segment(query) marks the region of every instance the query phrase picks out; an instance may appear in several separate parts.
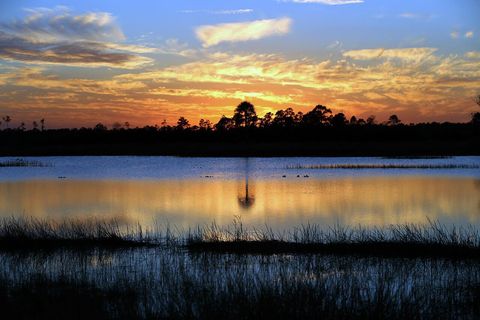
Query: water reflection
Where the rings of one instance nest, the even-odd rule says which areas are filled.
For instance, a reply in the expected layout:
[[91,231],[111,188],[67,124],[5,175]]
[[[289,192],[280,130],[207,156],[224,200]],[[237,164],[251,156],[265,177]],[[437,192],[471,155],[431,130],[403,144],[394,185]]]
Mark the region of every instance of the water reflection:
[[471,178],[395,177],[317,179],[256,180],[254,186],[247,174],[245,180],[241,182],[234,180],[208,179],[151,181],[125,180],[114,181],[78,180],[41,180],[0,182],[0,216],[24,215],[57,218],[79,218],[89,217],[116,218],[126,222],[150,223],[155,219],[165,220],[180,226],[188,226],[215,221],[221,224],[229,224],[234,216],[249,211],[241,217],[245,223],[259,225],[266,223],[274,227],[286,228],[309,222],[332,225],[338,222],[349,225],[383,225],[399,223],[425,223],[427,218],[440,220],[447,223],[465,224],[469,223],[480,224],[480,209],[478,203],[480,196],[479,181]]
[[249,164],[249,158],[245,158],[245,180],[239,191],[238,197],[238,201],[240,208],[247,210],[251,208],[254,205],[255,201],[255,194],[253,185],[249,187],[249,169],[250,171]]

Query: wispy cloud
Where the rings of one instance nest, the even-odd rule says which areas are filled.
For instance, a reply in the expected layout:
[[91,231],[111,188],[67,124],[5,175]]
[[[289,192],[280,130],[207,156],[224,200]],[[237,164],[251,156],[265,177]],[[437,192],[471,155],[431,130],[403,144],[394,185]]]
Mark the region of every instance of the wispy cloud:
[[472,51],[465,53],[465,57],[472,59],[480,59],[480,51]]
[[416,19],[420,17],[418,14],[406,12],[406,13],[399,14],[399,17],[407,19]]
[[424,59],[432,55],[438,49],[434,48],[411,48],[391,49],[377,48],[375,49],[367,49],[355,50],[347,51],[343,53],[344,56],[355,60],[369,60],[382,58],[383,59],[395,59],[411,61],[419,61]]
[[328,5],[337,5],[356,4],[362,3],[365,1],[361,0],[283,0],[283,2],[305,3],[318,3]]
[[261,39],[266,37],[285,34],[289,32],[292,22],[291,18],[282,18],[278,19],[272,19],[260,20],[236,23],[228,23],[213,25],[206,25],[198,27],[195,31],[198,39],[202,42],[203,47],[209,47],[217,45],[223,42],[238,42]]
[[[466,120],[469,112],[475,108],[468,97],[472,96],[477,92],[480,79],[480,61],[477,53],[470,53],[463,57],[456,55],[443,56],[434,53],[420,64],[414,59],[402,59],[400,64],[382,58],[359,63],[355,60],[347,59],[317,61],[309,59],[289,59],[277,54],[257,54],[207,53],[195,61],[168,67],[121,74],[102,80],[58,77],[41,68],[19,68],[15,70],[6,70],[0,79],[7,86],[0,86],[0,107],[16,118],[18,114],[9,109],[13,104],[20,110],[29,110],[26,120],[34,119],[48,110],[48,119],[75,118],[75,125],[91,125],[100,121],[123,121],[131,119],[141,124],[154,123],[165,118],[172,122],[182,114],[194,122],[204,116],[216,122],[222,113],[229,114],[232,107],[245,98],[251,99],[260,115],[276,109],[292,106],[297,110],[307,111],[319,103],[328,105],[335,111],[364,117],[374,113],[383,119],[394,113],[399,113],[405,121]],[[397,52],[394,56],[405,56]]]
[[54,9],[39,8],[27,10],[28,16],[24,19],[12,21],[8,23],[1,23],[0,27],[3,31],[30,41],[42,43],[47,42],[70,41],[84,40],[91,41],[120,41],[126,38],[114,18],[110,13],[104,12],[92,12],[76,15],[72,14],[66,7],[59,7]]
[[84,67],[95,66],[104,66],[130,69],[145,65],[151,62],[150,58],[142,57],[137,54],[152,52],[153,49],[141,46],[125,44],[121,42],[125,38],[120,28],[111,14],[102,12],[95,12],[77,15],[72,14],[67,8],[62,7],[54,9],[28,9],[28,14],[24,19],[0,24],[0,59],[38,64],[59,64]]
[[254,12],[254,10],[249,8],[245,8],[247,9],[235,9],[215,10],[183,10],[179,12],[189,14],[199,13],[202,13],[218,15],[231,15],[246,14]]
[[457,39],[459,36],[459,32],[455,31],[453,31],[450,33],[450,37],[453,39]]
[[473,31],[469,31],[467,32],[466,32],[464,36],[469,39],[474,37],[474,33]]

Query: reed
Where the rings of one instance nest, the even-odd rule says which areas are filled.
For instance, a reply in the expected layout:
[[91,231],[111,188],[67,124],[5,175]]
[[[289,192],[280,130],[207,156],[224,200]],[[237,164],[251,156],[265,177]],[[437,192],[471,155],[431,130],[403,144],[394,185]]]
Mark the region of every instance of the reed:
[[112,251],[98,250],[80,252],[65,250],[43,253],[36,251],[28,254],[0,253],[0,298],[2,302],[2,318],[7,319],[83,319],[87,318],[120,319],[319,319],[479,319],[480,269],[478,260],[463,261],[448,259],[390,259],[370,257],[328,255],[294,255],[290,254],[262,255],[215,254],[203,252],[193,253],[172,248],[145,248]]
[[147,228],[138,225],[121,225],[118,221],[82,220],[55,221],[30,218],[12,218],[0,219],[0,248],[5,250],[54,248],[115,248],[162,247],[186,249],[192,252],[206,252],[251,254],[304,253],[351,255],[410,257],[480,258],[480,234],[478,229],[472,225],[464,227],[447,226],[435,221],[430,221],[425,225],[408,224],[369,228],[361,227],[346,227],[339,224],[327,227],[316,224],[305,224],[288,230],[276,231],[267,225],[261,228],[245,226],[240,217],[236,217],[231,225],[221,226],[213,223],[183,231],[166,224],[155,224],[155,227]]
[[21,218],[9,217],[0,220],[0,248],[6,249],[37,248],[76,247],[93,247],[97,246],[112,247],[128,247],[152,245],[153,239],[150,232],[145,232],[141,225],[122,227],[116,220],[104,221],[95,219],[87,220],[67,220],[59,222],[52,220],[44,220],[32,218]]
[[240,221],[235,221],[231,226],[221,227],[215,224],[208,225],[202,228],[199,227],[188,235],[186,245],[190,250],[197,251],[229,252],[246,254],[309,253],[363,255],[407,257],[435,257],[480,258],[480,237],[479,230],[473,226],[461,227],[448,227],[436,221],[428,220],[428,224],[424,225],[407,224],[401,225],[392,225],[382,228],[375,227],[367,228],[360,226],[353,228],[337,225],[326,228],[316,224],[305,224],[287,231],[275,232],[269,227],[247,229]]

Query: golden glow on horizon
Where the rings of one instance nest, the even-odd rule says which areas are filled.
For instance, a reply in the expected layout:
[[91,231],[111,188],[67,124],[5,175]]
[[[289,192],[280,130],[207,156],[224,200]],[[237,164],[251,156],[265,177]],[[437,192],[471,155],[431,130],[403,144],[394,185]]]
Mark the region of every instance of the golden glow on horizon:
[[[406,121],[429,121],[440,118],[467,120],[469,115],[465,105],[474,107],[471,98],[478,89],[478,84],[471,79],[480,79],[480,60],[474,51],[464,57],[443,56],[435,55],[432,49],[420,48],[405,50],[386,50],[380,49],[344,53],[348,60],[315,62],[310,60],[288,60],[278,55],[234,55],[226,53],[211,54],[201,60],[151,71],[124,73],[105,80],[74,78],[61,78],[42,68],[36,67],[11,69],[2,75],[3,88],[14,87],[15,91],[0,90],[0,95],[4,104],[16,107],[6,108],[5,113],[21,112],[16,118],[26,117],[26,107],[34,120],[48,112],[51,125],[59,125],[68,114],[80,124],[95,123],[99,121],[129,121],[139,125],[160,123],[164,118],[173,124],[181,114],[196,124],[201,117],[217,122],[222,114],[230,115],[237,104],[244,99],[253,101],[260,116],[270,111],[292,107],[297,111],[308,111],[317,103],[324,103],[337,112],[366,117],[372,113],[385,118],[396,112]],[[367,59],[370,64],[363,66],[352,59]],[[90,115],[87,110],[96,111]]]
[[[403,41],[411,31],[410,25],[425,16],[413,13],[401,13],[385,27],[403,29],[403,34],[391,42],[382,32],[373,34],[352,36],[343,30],[337,30],[327,23],[319,31],[322,39],[327,31],[340,37],[330,44],[317,45],[311,50],[312,34],[301,34],[319,23],[318,19],[304,21],[280,14],[268,18],[254,17],[257,9],[212,11],[226,15],[248,15],[221,23],[218,19],[204,20],[189,19],[189,42],[175,38],[152,38],[152,32],[128,40],[114,13],[85,11],[76,13],[66,6],[49,8],[28,8],[24,17],[0,22],[0,114],[12,117],[11,127],[45,118],[49,128],[91,126],[101,121],[110,127],[113,122],[128,122],[133,126],[160,124],[165,119],[173,125],[180,116],[188,118],[193,125],[202,118],[217,122],[223,114],[229,116],[242,100],[252,101],[261,117],[267,112],[291,107],[296,111],[308,112],[317,104],[326,105],[334,111],[365,118],[373,114],[381,121],[396,113],[405,123],[431,121],[468,121],[476,107],[471,98],[478,94],[480,79],[480,51],[478,45],[478,33],[474,25],[462,30],[447,30],[443,36],[430,26],[421,25],[431,38]],[[346,18],[341,8],[358,18],[349,8],[367,9],[376,5],[360,1],[303,1],[282,1],[282,6],[293,5],[303,9],[330,4],[338,18],[334,25],[342,26]],[[373,28],[380,18],[366,19],[363,15],[357,23]],[[459,10],[453,18],[470,11],[452,3],[444,8]],[[182,9],[177,14],[193,14],[198,11]],[[441,19],[434,21],[437,27],[447,27]],[[134,25],[143,30],[142,20]],[[180,30],[185,21],[176,21]],[[199,10],[206,16],[211,11]],[[397,10],[399,4],[389,4]]]
[[95,216],[102,219],[116,218],[123,222],[150,225],[155,219],[183,227],[215,221],[220,224],[229,224],[235,215],[241,214],[244,222],[250,225],[261,226],[266,223],[275,227],[290,227],[309,222],[330,225],[340,222],[349,225],[381,226],[390,224],[413,223],[426,223],[426,218],[471,223],[480,223],[480,210],[479,203],[480,185],[477,179],[465,178],[393,177],[379,178],[345,178],[328,180],[271,180],[249,181],[249,198],[254,198],[253,204],[247,210],[243,204],[246,194],[245,181],[208,180],[140,181],[44,181],[0,182],[0,216],[23,215],[57,219],[70,218],[81,219]]

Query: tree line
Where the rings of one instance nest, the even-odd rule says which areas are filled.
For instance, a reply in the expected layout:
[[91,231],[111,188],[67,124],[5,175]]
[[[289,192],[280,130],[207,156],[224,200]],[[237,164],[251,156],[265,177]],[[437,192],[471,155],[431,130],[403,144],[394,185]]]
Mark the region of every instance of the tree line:
[[[372,115],[365,119],[352,116],[349,120],[342,112],[334,114],[330,108],[319,104],[310,111],[306,113],[300,111],[296,112],[291,108],[281,109],[274,113],[270,112],[266,113],[263,117],[259,117],[256,112],[253,104],[247,101],[243,101],[234,110],[233,116],[229,117],[223,115],[218,122],[214,124],[210,120],[200,119],[198,125],[192,125],[188,119],[182,116],[177,121],[175,125],[168,125],[165,119],[160,126],[156,125],[152,126],[148,125],[142,129],[163,131],[174,130],[203,131],[228,131],[238,129],[251,129],[255,128],[264,129],[295,128],[341,127],[348,126],[394,126],[403,125],[402,121],[396,114],[392,114],[387,121],[381,122],[377,122],[376,117]],[[28,130],[25,122],[21,122],[19,126],[11,129],[10,125],[12,118],[7,115],[1,118],[0,123],[0,129],[7,130],[24,131]],[[114,122],[110,128],[112,130],[127,130],[131,129],[130,122],[126,121],[122,123]],[[32,122],[32,131],[46,131],[45,119]],[[98,131],[105,131],[109,129],[107,126],[100,122],[92,128],[86,128],[82,127],[83,130],[88,129]],[[471,113],[471,124],[480,125],[480,112]],[[474,102],[480,107],[480,94],[474,98]],[[137,130],[142,128],[135,127]]]
[[[369,116],[367,119],[359,118],[352,116],[349,120],[342,112],[334,114],[331,109],[323,105],[317,105],[310,111],[306,113],[296,112],[291,108],[281,109],[274,114],[271,112],[266,113],[263,117],[259,117],[256,112],[253,104],[247,101],[242,101],[235,109],[232,117],[222,116],[218,122],[214,125],[210,120],[200,119],[198,125],[191,125],[190,121],[182,115],[173,126],[168,125],[165,119],[160,126],[145,126],[144,129],[173,130],[171,129],[196,131],[200,130],[209,131],[213,130],[220,131],[225,131],[243,128],[290,128],[294,127],[301,128],[323,127],[328,126],[334,127],[375,125],[390,126],[402,125],[402,121],[396,114],[392,114],[385,122],[378,123],[374,115]],[[118,122],[114,122],[111,126],[111,130],[127,130],[131,128],[131,124],[127,121],[122,123]],[[32,131],[43,131],[46,129],[45,124],[45,118],[40,120],[32,122]],[[9,125],[12,120],[11,116],[5,115],[0,122],[0,128],[7,129],[11,129]],[[471,123],[480,125],[480,112],[476,112],[471,115]],[[102,123],[98,123],[92,129],[98,131],[103,131],[108,130],[108,127]],[[25,122],[21,122],[19,126],[14,130],[25,131],[26,127]],[[475,103],[480,107],[480,94],[473,99]]]

